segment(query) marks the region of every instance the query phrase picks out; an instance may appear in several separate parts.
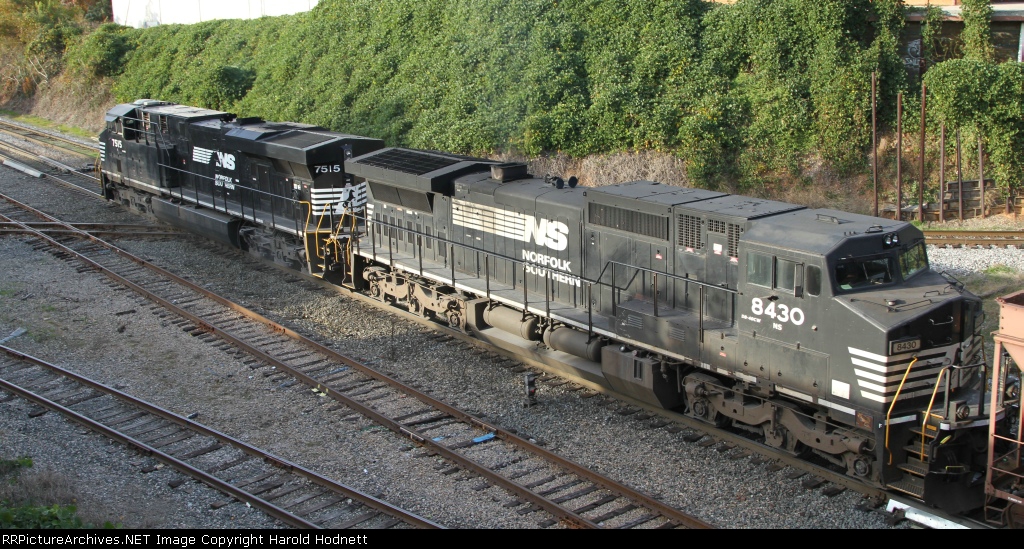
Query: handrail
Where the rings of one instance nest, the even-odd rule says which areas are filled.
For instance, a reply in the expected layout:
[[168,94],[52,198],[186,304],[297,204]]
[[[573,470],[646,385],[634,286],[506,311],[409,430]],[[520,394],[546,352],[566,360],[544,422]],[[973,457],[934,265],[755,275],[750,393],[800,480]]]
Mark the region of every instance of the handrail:
[[[608,260],[596,279],[592,281],[601,284],[604,275],[610,265],[619,265],[639,271],[645,271],[654,274],[663,275],[677,280],[702,286],[735,294],[739,291],[727,287],[709,283],[694,279],[653,269],[624,263],[618,261]],[[613,289],[626,289],[624,288],[616,288],[613,279],[610,285]],[[630,282],[636,278],[635,274],[630,280]]]
[[[944,366],[939,372],[928,407],[926,409],[922,424],[921,449],[921,456],[924,456],[925,441],[929,418],[931,417],[932,408],[943,378],[951,368],[951,366]],[[946,405],[948,414],[948,409],[949,403],[947,398]]]
[[916,355],[914,355],[912,360],[904,374],[899,386],[894,396],[886,415],[885,448],[889,456],[889,460],[888,464],[892,466],[892,453],[889,449],[890,415],[899,397],[908,376],[912,368],[918,359]]

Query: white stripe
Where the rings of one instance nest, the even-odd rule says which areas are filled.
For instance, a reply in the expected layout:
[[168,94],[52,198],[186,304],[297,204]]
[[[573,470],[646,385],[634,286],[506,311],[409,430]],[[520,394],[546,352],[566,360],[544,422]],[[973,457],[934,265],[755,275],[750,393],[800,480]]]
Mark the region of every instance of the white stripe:
[[[923,381],[931,383],[937,376],[938,368],[923,368],[912,370],[910,374],[906,378],[905,385],[918,384]],[[881,383],[901,382],[905,380],[902,372],[894,372],[887,376],[882,376],[861,370],[855,369],[855,373],[860,377]],[[895,391],[895,387],[892,387],[889,392]]]
[[526,226],[529,221],[525,215],[492,207],[470,203],[460,200],[453,200],[454,209],[452,218],[454,226],[459,226],[519,241],[526,242]]
[[785,394],[813,403],[814,401],[813,397],[809,395],[795,391],[782,387],[775,386],[777,392]]
[[877,362],[886,363],[893,361],[896,357],[888,357],[861,350],[853,347],[848,347],[848,349],[851,354],[861,356],[873,360]]
[[874,363],[867,362],[863,360],[856,358],[851,358],[852,363],[856,366],[860,366],[871,369],[877,372],[888,373],[888,369],[884,366],[881,366]]
[[880,395],[872,394],[874,393],[869,393],[862,391],[861,394],[862,398],[869,400],[876,401],[874,402],[884,403],[889,400]]
[[215,151],[203,148],[198,147],[194,147],[193,151],[192,160],[199,163],[208,164],[212,156]]
[[[863,390],[862,389],[861,394],[863,398],[882,403],[888,403],[892,401],[895,395],[880,395]],[[930,396],[932,393],[932,389],[927,387],[922,390],[905,392],[901,392],[899,398],[901,399],[908,399],[923,396]]]
[[894,418],[889,421],[889,425],[893,425],[898,424],[905,423],[918,420],[914,414],[909,416],[905,416],[898,418]]
[[881,376],[858,369],[855,369],[855,374],[860,377],[864,378],[868,380],[873,381],[880,383],[885,383],[887,379],[883,376]]
[[878,385],[859,379],[857,379],[858,386],[864,389],[875,391],[883,394],[887,394],[886,388],[884,386]]
[[819,399],[819,404],[851,415],[855,415],[855,410],[851,408],[834,403],[823,399]]

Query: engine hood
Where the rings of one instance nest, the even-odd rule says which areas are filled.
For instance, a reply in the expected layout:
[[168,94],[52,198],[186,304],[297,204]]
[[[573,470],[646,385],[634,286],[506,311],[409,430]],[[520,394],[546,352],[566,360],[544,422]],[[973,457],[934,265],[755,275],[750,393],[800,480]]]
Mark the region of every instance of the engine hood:
[[963,299],[978,300],[978,298],[964,289],[961,283],[949,279],[929,269],[898,285],[873,290],[869,288],[858,292],[844,294],[834,297],[835,301],[886,332],[912,321],[926,322],[934,326],[941,326],[954,321],[950,305]]

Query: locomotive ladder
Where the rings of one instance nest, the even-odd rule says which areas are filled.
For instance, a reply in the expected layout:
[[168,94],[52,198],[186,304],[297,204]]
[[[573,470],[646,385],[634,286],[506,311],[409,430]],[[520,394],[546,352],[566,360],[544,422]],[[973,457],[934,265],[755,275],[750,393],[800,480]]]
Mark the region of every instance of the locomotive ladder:
[[[308,219],[303,233],[308,270],[311,276],[323,279],[333,272],[337,272],[340,267],[347,264],[350,268],[341,274],[341,280],[331,280],[347,287],[352,287],[351,254],[349,247],[351,240],[358,232],[358,218],[351,208],[347,207],[336,225],[333,213],[317,215],[317,223],[311,226]],[[309,211],[312,216],[312,206],[309,204]]]

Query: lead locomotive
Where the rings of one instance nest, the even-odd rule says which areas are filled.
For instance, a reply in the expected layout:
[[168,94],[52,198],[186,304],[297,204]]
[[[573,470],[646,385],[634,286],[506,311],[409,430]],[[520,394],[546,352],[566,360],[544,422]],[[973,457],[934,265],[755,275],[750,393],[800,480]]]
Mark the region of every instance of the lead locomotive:
[[[102,170],[107,196],[333,282],[366,292],[549,365],[554,369],[651,405],[679,410],[702,421],[744,430],[783,452],[816,455],[867,483],[903,491],[952,513],[982,507],[988,420],[985,372],[980,334],[981,302],[954,279],[930,270],[922,232],[908,223],[645,181],[595,188],[576,187],[575,180],[531,177],[525,166],[421,150],[383,148],[382,142],[301,125],[235,119],[225,113],[141,100],[109,111]],[[366,209],[357,197],[368,186]]]

